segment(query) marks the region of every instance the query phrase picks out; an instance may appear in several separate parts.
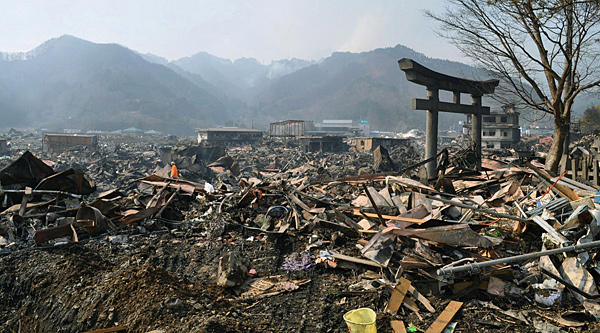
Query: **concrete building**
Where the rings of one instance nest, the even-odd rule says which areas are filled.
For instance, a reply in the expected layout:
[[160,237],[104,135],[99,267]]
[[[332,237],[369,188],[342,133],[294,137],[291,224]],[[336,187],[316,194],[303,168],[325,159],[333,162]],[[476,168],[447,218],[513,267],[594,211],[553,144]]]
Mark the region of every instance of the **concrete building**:
[[305,135],[305,131],[307,127],[312,127],[312,122],[307,122],[303,120],[286,120],[284,121],[274,122],[270,124],[269,131],[269,136],[274,137],[299,137]]
[[[510,106],[506,106],[499,110],[492,110],[489,115],[482,115],[482,147],[489,149],[502,149],[515,147],[520,141],[519,113],[514,110],[514,107]],[[467,117],[467,123],[465,127],[469,130],[471,127],[471,121],[470,117]]]
[[42,150],[45,152],[62,152],[69,149],[76,147],[84,147],[89,150],[93,151],[97,150],[98,146],[98,137],[95,135],[67,134],[51,134],[47,133],[43,135]]
[[9,152],[8,143],[8,141],[9,140],[0,138],[0,154],[5,154]]
[[378,137],[356,137],[349,140],[351,146],[358,151],[373,151],[377,146],[381,146],[389,150],[393,149],[394,147],[407,144],[411,139],[392,138]]
[[312,127],[306,129],[306,134],[314,136],[335,136],[350,137],[362,135],[363,136],[370,136],[370,127],[368,119],[360,119],[359,121],[349,120],[324,120],[320,122],[316,122]]
[[197,139],[199,144],[205,143],[205,144],[229,146],[232,145],[240,145],[257,143],[262,139],[263,133],[262,131],[255,129],[247,129],[228,127],[221,128],[211,128],[198,130],[198,134]]

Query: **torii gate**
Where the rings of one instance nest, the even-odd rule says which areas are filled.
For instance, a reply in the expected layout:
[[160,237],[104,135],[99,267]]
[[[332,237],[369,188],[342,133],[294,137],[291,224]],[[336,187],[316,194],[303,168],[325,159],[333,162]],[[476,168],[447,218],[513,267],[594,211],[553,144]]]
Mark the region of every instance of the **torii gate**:
[[[473,148],[477,155],[477,169],[481,169],[481,148],[482,114],[490,114],[490,108],[481,105],[481,97],[485,94],[492,94],[499,83],[499,80],[476,81],[454,77],[433,71],[408,58],[404,58],[398,61],[400,69],[405,72],[407,80],[427,87],[427,99],[412,99],[412,110],[427,110],[426,135],[426,160],[430,160],[426,164],[427,175],[428,179],[436,178],[436,163],[438,132],[438,112],[447,112],[467,114],[471,114],[472,132],[472,142]],[[453,103],[439,101],[439,90],[445,90],[453,93]],[[472,105],[460,104],[460,93],[469,93],[472,98]]]

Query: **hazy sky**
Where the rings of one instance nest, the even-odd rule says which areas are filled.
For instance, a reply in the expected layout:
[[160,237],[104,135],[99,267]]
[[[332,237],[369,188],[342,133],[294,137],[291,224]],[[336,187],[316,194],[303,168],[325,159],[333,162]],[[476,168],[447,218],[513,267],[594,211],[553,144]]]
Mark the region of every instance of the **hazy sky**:
[[10,52],[30,50],[48,39],[68,34],[99,43],[118,43],[143,53],[149,52],[172,60],[204,51],[224,58],[254,57],[264,63],[277,59],[294,57],[308,59],[319,59],[337,51],[363,51],[402,44],[432,57],[466,61],[456,49],[435,35],[433,22],[423,15],[423,9],[439,10],[443,5],[443,0],[247,0],[170,0],[0,0],[0,51]]

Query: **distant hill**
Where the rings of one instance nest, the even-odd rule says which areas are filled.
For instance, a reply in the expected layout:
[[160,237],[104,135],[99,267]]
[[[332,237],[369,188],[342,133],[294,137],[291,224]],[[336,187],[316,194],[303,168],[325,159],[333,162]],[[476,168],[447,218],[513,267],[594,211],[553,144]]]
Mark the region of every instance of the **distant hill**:
[[194,128],[208,126],[224,122],[229,119],[227,106],[205,89],[201,88],[199,82],[193,83],[165,66],[148,62],[135,52],[116,44],[96,44],[70,36],[63,36],[44,43],[31,52],[13,55],[0,54],[0,115],[5,122],[4,126],[38,126],[50,128],[78,128],[108,130],[132,127],[178,133],[191,133]]
[[[372,129],[389,130],[404,130],[425,127],[425,112],[411,110],[411,98],[425,96],[425,88],[407,81],[396,62],[401,58],[411,58],[425,66],[442,73],[474,79],[488,79],[486,72],[461,63],[429,58],[402,45],[358,53],[338,52],[318,61],[295,59],[278,60],[265,65],[252,58],[232,60],[220,58],[203,52],[171,62],[156,55],[138,53],[120,45],[92,43],[72,36],[63,36],[48,41],[31,51],[22,53],[0,53],[0,127],[43,127],[51,129],[72,128],[110,130],[134,127],[178,134],[191,134],[194,128],[220,125],[267,128],[270,121],[288,119],[304,119],[308,120],[369,118]],[[458,120],[465,120],[463,115],[441,113],[440,129],[456,127]],[[592,104],[582,97],[582,109]],[[442,93],[440,98],[450,101],[451,95]],[[467,95],[462,103],[471,103]],[[493,102],[484,100],[484,104],[493,106]]]
[[228,59],[220,58],[204,52],[200,52],[192,56],[179,59],[170,63],[186,71],[198,75],[214,86],[222,90],[224,94],[233,98],[246,102],[253,99],[269,81],[276,79],[282,76],[296,71],[312,64],[314,62],[298,59],[280,60],[274,61],[268,65],[263,65],[253,58],[241,58],[233,61]]
[[[429,58],[406,47],[399,45],[393,48],[385,48],[361,53],[337,52],[322,61],[271,81],[255,98],[251,104],[262,115],[271,119],[291,118],[296,119],[349,119],[368,118],[373,127],[390,130],[394,129],[403,130],[411,128],[424,128],[425,112],[410,110],[412,97],[425,96],[425,88],[407,81],[404,73],[399,68],[397,62],[400,58],[410,58],[436,71],[468,78],[481,79],[485,77],[483,72],[461,63]],[[440,128],[445,129],[466,117],[461,115],[443,114],[440,117]],[[451,98],[442,94],[441,98]],[[463,100],[463,104],[471,101]]]

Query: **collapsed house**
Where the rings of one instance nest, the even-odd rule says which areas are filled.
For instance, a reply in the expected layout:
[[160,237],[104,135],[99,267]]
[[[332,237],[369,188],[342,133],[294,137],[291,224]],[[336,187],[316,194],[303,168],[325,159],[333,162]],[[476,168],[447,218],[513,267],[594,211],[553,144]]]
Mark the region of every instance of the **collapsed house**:
[[299,137],[298,140],[301,146],[305,152],[340,152],[348,150],[348,145],[344,141],[344,137],[338,136],[305,136],[303,137]]
[[67,134],[55,134],[47,133],[43,135],[42,147],[43,146],[42,150],[45,152],[53,152],[55,153],[78,147],[84,148],[90,151],[95,151],[98,147],[98,137],[95,135]]

